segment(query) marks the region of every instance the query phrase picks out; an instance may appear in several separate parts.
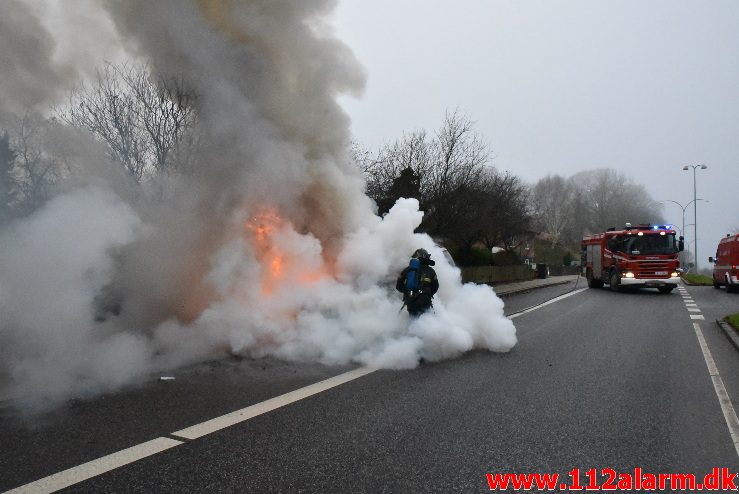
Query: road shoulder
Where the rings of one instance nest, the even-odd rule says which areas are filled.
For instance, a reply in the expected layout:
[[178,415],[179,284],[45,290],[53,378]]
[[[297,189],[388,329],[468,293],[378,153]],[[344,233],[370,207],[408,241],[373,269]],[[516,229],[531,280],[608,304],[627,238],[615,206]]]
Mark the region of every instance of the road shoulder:
[[731,325],[724,321],[716,319],[716,323],[725,335],[736,350],[739,351],[739,335],[735,329]]

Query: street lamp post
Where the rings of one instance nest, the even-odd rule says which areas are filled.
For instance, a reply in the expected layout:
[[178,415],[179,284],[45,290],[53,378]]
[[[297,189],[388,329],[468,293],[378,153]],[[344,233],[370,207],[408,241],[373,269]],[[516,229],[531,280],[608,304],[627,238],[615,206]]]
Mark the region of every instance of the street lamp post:
[[665,200],[660,202],[671,202],[677,204],[681,208],[682,212],[682,224],[681,235],[685,236],[685,230],[686,226],[690,226],[694,224],[685,225],[685,212],[688,207],[693,203],[697,201],[701,201],[710,202],[710,201],[700,198],[695,199],[689,202],[684,206],[680,203],[676,201],[672,200]]
[[[695,223],[686,225],[685,222],[685,213],[687,208],[692,204],[699,201],[711,202],[707,200],[701,198],[697,198],[690,201],[683,206],[682,204],[677,201],[671,200],[665,200],[659,202],[671,202],[677,204],[681,208],[682,212],[682,229],[680,230],[680,234],[683,238],[686,234],[686,227],[695,225]],[[689,255],[686,260],[686,254],[682,253],[681,252],[681,262],[687,264],[689,261]]]
[[694,230],[695,250],[694,248],[695,261],[696,273],[700,272],[699,271],[699,264],[697,248],[698,243],[697,240],[697,196],[696,175],[697,169],[704,169],[702,170],[709,168],[704,164],[699,165],[687,165],[683,167],[683,171],[687,171],[692,167],[694,174],[694,197],[693,201],[694,209]]
[[[694,252],[689,245],[694,244],[695,240],[693,240],[688,243],[688,246],[686,252],[683,252],[684,256],[683,262],[684,260],[685,265],[689,267],[689,262],[691,254],[695,255],[694,254]],[[694,226],[694,223],[690,223],[685,225],[685,229],[691,226]]]
[[[690,224],[685,225],[685,229],[686,228],[690,226],[694,226],[694,223],[690,223]],[[682,232],[681,233],[682,235]]]
[[684,235],[685,225],[685,212],[690,203],[689,203],[684,206],[680,203],[678,201],[670,200],[665,200],[662,202],[670,202],[674,203],[680,207],[682,211],[682,224],[681,235]]

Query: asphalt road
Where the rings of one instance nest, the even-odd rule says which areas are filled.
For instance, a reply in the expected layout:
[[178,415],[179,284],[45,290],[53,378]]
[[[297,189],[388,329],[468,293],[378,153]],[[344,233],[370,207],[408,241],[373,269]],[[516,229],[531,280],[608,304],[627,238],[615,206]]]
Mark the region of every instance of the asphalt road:
[[[739,295],[704,287],[687,287],[686,298],[677,292],[665,296],[651,290],[622,294],[592,288],[515,317],[520,343],[507,355],[475,351],[456,360],[424,365],[412,371],[379,371],[69,487],[66,492],[487,492],[486,472],[567,472],[573,468],[613,468],[619,471],[683,472],[703,475],[716,466],[739,471],[739,461],[696,335],[694,322],[700,327],[732,402],[739,405],[739,355],[718,329],[714,319],[739,310]],[[151,381],[120,394],[72,404],[42,418],[24,419],[7,407],[0,409],[1,449],[0,492],[157,437],[166,437],[183,428],[349,370],[263,361],[233,361],[204,364],[175,373],[176,381]],[[506,313],[512,313],[572,290],[572,283],[506,298]]]

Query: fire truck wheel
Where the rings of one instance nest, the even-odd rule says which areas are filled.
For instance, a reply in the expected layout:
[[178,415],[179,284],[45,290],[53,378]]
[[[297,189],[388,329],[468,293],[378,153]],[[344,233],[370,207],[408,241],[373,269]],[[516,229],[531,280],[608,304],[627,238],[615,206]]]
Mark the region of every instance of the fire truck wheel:
[[674,287],[668,286],[664,286],[662,287],[658,287],[659,292],[664,294],[668,294],[671,293]]
[[602,288],[603,286],[603,281],[594,279],[592,275],[592,272],[589,268],[586,273],[586,275],[587,283],[589,288]]
[[620,278],[618,272],[614,271],[613,271],[610,278],[610,289],[613,291],[621,291],[621,290]]
[[721,284],[714,279],[713,282],[713,287],[716,289],[720,289],[721,285]]
[[735,285],[727,285],[727,292],[734,293],[739,293],[739,286]]

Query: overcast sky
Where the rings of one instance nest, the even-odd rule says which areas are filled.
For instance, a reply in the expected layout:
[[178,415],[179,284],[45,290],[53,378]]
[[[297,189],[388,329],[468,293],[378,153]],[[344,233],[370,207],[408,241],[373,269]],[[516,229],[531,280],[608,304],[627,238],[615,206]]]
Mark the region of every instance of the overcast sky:
[[[739,1],[722,1],[466,0],[345,0],[339,4],[334,20],[338,36],[352,48],[369,75],[366,91],[360,99],[341,99],[352,120],[356,139],[372,148],[402,136],[403,132],[439,128],[446,110],[458,108],[468,114],[491,145],[498,169],[509,170],[531,183],[552,172],[567,176],[582,170],[604,167],[622,170],[646,186],[656,200],[676,200],[684,205],[693,199],[693,172],[681,171],[684,164],[707,164],[708,170],[698,170],[698,196],[711,201],[698,206],[700,267],[708,267],[706,258],[715,253],[716,242],[739,223]],[[665,217],[680,227],[683,211],[670,202],[664,208]],[[687,210],[685,224],[693,223],[692,205]],[[694,236],[690,226],[685,239],[692,243]]]

